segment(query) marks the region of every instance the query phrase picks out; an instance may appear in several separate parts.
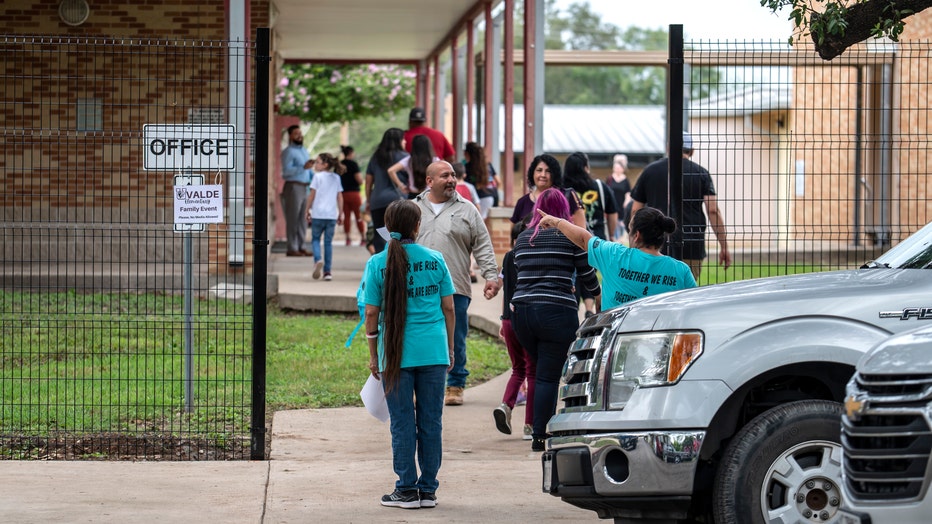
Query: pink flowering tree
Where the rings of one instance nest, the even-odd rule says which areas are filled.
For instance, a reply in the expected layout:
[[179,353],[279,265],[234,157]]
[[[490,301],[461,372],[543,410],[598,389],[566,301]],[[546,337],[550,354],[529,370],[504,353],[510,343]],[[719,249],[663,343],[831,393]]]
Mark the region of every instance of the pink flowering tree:
[[413,67],[405,66],[368,64],[361,65],[285,64],[277,90],[275,102],[279,114],[299,117],[302,121],[322,124],[352,122],[363,118],[388,114],[413,107],[415,100],[415,73]]

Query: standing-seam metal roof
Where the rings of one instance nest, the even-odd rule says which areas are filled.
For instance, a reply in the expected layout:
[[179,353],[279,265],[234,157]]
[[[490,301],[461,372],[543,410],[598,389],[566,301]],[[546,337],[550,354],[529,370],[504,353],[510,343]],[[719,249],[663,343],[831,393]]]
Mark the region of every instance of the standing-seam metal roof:
[[[664,106],[622,106],[546,105],[543,110],[543,151],[554,154],[577,152],[594,153],[664,154],[665,149]],[[513,147],[515,152],[523,152],[524,106],[515,104],[513,114]],[[504,133],[500,131],[499,150],[504,150]],[[500,122],[504,122],[504,106],[500,110]]]

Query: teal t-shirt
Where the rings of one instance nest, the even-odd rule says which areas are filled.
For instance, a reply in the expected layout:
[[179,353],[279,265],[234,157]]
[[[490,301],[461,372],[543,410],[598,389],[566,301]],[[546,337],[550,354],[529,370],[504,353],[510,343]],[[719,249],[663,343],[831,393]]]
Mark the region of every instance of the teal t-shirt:
[[696,283],[688,264],[670,257],[650,255],[638,249],[626,247],[622,244],[603,240],[594,236],[588,242],[588,263],[602,273],[602,309],[606,310],[636,299],[671,291],[696,287]]
[[[441,253],[417,244],[403,244],[408,257],[409,265],[407,283],[408,294],[406,319],[401,367],[405,368],[429,365],[450,365],[445,319],[441,306],[441,297],[453,295],[454,289],[451,276]],[[365,304],[382,307],[384,275],[388,249],[370,257],[365,270],[366,279],[364,289]],[[380,372],[384,369],[384,349],[380,335],[378,350]],[[385,331],[380,318],[380,334]]]

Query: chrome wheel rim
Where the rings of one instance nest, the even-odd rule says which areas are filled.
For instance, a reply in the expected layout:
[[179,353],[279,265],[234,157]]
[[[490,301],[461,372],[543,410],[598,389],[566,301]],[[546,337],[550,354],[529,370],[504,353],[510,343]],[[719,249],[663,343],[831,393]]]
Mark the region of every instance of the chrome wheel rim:
[[842,451],[840,445],[834,442],[817,440],[800,443],[788,449],[775,459],[764,478],[761,493],[761,510],[765,522],[774,523],[791,523],[802,522],[823,523],[834,518],[843,502],[840,487],[842,467]]

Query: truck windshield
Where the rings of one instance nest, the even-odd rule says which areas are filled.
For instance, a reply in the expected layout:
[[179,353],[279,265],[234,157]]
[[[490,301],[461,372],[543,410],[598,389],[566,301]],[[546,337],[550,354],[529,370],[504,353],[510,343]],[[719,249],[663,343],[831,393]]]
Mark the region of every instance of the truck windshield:
[[910,269],[932,269],[932,222],[894,247],[874,261],[864,264],[863,268],[876,268],[880,267],[887,268]]

